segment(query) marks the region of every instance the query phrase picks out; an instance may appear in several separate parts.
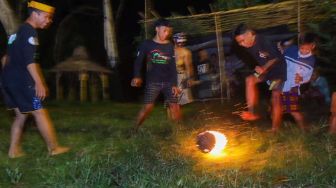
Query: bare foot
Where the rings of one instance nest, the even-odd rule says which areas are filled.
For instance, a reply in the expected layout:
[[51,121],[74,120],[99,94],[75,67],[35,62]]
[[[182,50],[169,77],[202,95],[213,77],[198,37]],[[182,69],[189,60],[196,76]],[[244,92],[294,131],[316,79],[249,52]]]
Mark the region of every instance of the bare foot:
[[265,132],[275,135],[279,133],[279,128],[270,128],[272,129],[269,129]]
[[18,158],[22,157],[26,155],[22,150],[17,150],[15,151],[9,151],[8,156],[13,159],[14,158]]
[[248,121],[255,121],[259,119],[260,118],[259,116],[248,111],[244,111],[240,116],[243,120]]
[[65,153],[69,151],[71,149],[68,147],[63,147],[59,146],[54,149],[50,151],[49,150],[49,155],[52,156],[53,156]]

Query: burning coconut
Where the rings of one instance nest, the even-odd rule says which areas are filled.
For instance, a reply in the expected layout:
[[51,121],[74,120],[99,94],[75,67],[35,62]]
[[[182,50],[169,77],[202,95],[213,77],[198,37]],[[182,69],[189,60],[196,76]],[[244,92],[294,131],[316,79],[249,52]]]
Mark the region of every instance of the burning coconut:
[[213,155],[215,155],[220,153],[225,147],[227,143],[227,139],[225,135],[217,131],[206,131],[199,134],[198,133],[197,140],[197,145],[200,150],[205,153],[215,154]]

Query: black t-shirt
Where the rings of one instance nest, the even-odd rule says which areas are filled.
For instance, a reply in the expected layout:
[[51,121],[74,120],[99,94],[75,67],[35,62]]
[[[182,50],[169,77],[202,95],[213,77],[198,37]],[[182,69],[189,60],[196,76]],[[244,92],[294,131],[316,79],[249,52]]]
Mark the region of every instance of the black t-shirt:
[[17,33],[11,35],[8,40],[8,49],[9,61],[5,66],[2,73],[2,77],[3,85],[8,85],[21,86],[22,84],[27,85],[34,85],[34,82],[29,72],[28,71],[27,66],[32,63],[36,63],[36,59],[37,55],[36,50],[38,45],[37,32],[32,26],[26,23],[21,25]]
[[169,82],[176,86],[177,80],[177,76],[175,60],[174,53],[174,47],[172,43],[162,44],[157,43],[152,40],[145,40],[141,45],[138,51],[137,57],[134,66],[134,77],[141,77],[141,70],[143,66],[145,59],[146,67],[146,78],[148,83],[159,82]]
[[286,63],[284,57],[278,49],[276,45],[262,35],[256,35],[255,44],[251,47],[246,50],[253,56],[260,66],[264,65],[269,61],[276,58],[277,62],[271,67],[270,67],[269,71],[264,75],[266,80],[270,80],[281,79],[284,81],[286,80]]

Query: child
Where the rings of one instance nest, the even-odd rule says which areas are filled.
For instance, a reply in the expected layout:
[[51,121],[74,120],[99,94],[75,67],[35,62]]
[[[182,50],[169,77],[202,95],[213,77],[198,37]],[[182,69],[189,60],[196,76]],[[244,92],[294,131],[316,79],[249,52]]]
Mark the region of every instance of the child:
[[311,86],[313,91],[315,90],[315,94],[312,94],[312,97],[315,97],[321,99],[323,105],[324,104],[329,105],[331,100],[330,96],[330,92],[328,83],[325,77],[321,76],[319,70],[317,69],[315,69],[313,73],[311,78],[310,85]]
[[288,48],[284,51],[284,55],[286,60],[287,66],[287,79],[284,84],[282,96],[282,100],[283,110],[284,113],[290,113],[294,118],[299,127],[304,131],[308,130],[307,129],[304,119],[303,115],[299,109],[299,105],[300,85],[309,81],[311,77],[315,63],[315,58],[313,55],[313,51],[316,46],[316,35],[312,33],[307,33],[299,37],[299,47],[295,45]]

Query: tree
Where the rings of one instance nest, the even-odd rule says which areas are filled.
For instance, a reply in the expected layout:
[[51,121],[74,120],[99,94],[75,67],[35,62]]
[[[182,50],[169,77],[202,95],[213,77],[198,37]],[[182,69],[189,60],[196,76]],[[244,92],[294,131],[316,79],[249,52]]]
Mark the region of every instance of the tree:
[[0,0],[0,20],[8,36],[9,35],[15,33],[16,29],[18,28],[19,22],[19,21],[14,12],[11,8],[7,0]]

